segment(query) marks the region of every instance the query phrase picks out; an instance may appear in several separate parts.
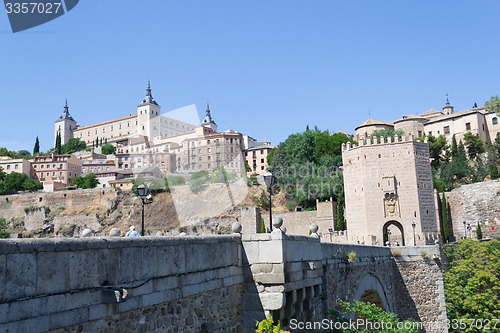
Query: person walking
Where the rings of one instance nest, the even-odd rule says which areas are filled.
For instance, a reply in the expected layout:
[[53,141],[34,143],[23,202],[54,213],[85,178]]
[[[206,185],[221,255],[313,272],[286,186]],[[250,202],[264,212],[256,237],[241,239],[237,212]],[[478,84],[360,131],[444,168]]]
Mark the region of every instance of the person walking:
[[139,236],[139,233],[135,230],[135,226],[131,226],[129,232],[124,236],[127,237]]

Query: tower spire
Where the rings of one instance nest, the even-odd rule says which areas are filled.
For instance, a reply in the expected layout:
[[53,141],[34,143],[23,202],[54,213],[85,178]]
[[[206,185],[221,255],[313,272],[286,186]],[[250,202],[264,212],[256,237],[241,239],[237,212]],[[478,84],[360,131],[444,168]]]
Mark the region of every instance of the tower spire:
[[67,98],[66,99],[64,109],[64,113],[68,113],[69,115],[69,110]]
[[450,106],[450,103],[448,98],[448,94],[446,94],[446,106]]

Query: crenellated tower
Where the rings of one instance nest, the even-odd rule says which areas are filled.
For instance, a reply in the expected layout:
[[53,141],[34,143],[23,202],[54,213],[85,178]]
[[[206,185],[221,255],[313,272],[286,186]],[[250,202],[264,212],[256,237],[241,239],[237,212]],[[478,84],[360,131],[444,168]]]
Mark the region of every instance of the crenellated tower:
[[343,171],[345,198],[345,215],[347,227],[347,232],[350,242],[383,245],[387,243],[411,246],[414,242],[418,245],[433,244],[438,235],[439,230],[437,221],[432,173],[430,164],[429,147],[427,141],[422,142],[415,139],[413,135],[400,137],[377,137],[361,140],[359,145],[344,144],[342,148]]

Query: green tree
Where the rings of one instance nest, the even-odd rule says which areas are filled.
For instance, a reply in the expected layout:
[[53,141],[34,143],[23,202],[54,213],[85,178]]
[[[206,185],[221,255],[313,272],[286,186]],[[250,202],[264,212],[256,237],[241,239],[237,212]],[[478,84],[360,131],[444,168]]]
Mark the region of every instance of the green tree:
[[[469,323],[468,319],[475,319],[483,321],[500,318],[500,283],[500,239],[494,239],[488,242],[483,242],[475,241],[469,238],[463,240],[447,251],[451,254],[447,256],[450,260],[449,269],[443,273],[448,320],[463,320]],[[473,325],[473,330],[468,327],[459,332],[480,332]]]
[[484,239],[483,238],[483,236],[480,224],[478,223],[476,230],[477,239],[480,240]]
[[60,155],[62,152],[61,136],[59,132],[58,132],[56,136],[55,149],[55,154]]
[[102,154],[108,155],[111,154],[115,154],[116,150],[116,148],[111,144],[106,143],[106,144],[103,145],[101,149]]
[[455,134],[454,133],[452,137],[451,150],[451,156],[452,158],[457,157],[458,153],[458,145],[457,143]]
[[477,103],[474,103],[473,108],[477,108]]
[[485,109],[489,111],[492,111],[500,115],[500,98],[498,95],[490,97],[490,100],[485,103]]
[[442,197],[441,202],[442,206],[442,210],[441,214],[443,226],[443,230],[445,241],[446,242],[448,242],[450,235],[449,223],[448,216],[448,207],[445,195],[442,192]]
[[94,173],[90,173],[85,176],[78,176],[71,180],[71,183],[77,186],[77,188],[85,189],[96,188],[99,183],[99,181]]
[[0,181],[4,181],[5,178],[7,174],[4,172],[2,167],[0,165]]
[[74,153],[78,151],[81,151],[86,149],[86,143],[78,138],[70,138],[66,144],[62,145],[61,149],[61,153],[64,154],[70,154]]
[[477,157],[477,156],[485,151],[484,144],[482,140],[482,139],[477,136],[472,134],[471,132],[468,132],[464,134],[465,146],[467,147],[467,151],[469,156],[469,158],[473,159]]
[[500,178],[499,172],[498,171],[498,167],[495,165],[491,165],[489,169],[490,178],[493,180]]
[[430,156],[432,160],[431,164],[433,168],[437,169],[441,167],[443,163],[447,162],[446,157],[445,159],[447,149],[448,149],[446,137],[443,135],[436,137],[429,135],[427,137],[429,146]]
[[338,204],[337,208],[336,223],[336,230],[341,231],[345,230],[345,226],[344,209],[344,199],[341,195],[341,197],[339,197],[337,204]]
[[185,185],[185,180],[184,178],[180,176],[176,176],[172,175],[173,176],[168,176],[166,179],[167,188],[170,189],[173,187],[183,185]]
[[27,176],[27,175],[23,173],[12,172],[6,175],[2,181],[1,192],[0,194],[11,193],[19,191],[34,191],[43,188],[43,184],[35,181]]
[[40,151],[39,139],[37,135],[36,140],[34,146],[33,152],[33,156],[37,156],[35,155],[38,154]]
[[17,153],[18,157],[24,159],[28,160],[29,159],[32,157],[29,151],[25,150],[19,150]]
[[7,232],[7,226],[5,218],[0,218],[0,238],[9,238],[11,233]]
[[269,211],[269,201],[268,196],[265,191],[263,189],[257,201],[257,206],[258,206],[263,210]]

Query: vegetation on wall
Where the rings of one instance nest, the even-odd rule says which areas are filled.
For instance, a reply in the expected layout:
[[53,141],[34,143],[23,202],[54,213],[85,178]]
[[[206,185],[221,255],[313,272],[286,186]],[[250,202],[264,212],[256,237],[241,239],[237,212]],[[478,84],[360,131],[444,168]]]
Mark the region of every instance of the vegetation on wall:
[[99,183],[99,181],[94,173],[90,173],[85,176],[79,176],[74,178],[70,180],[70,183],[77,186],[77,188],[85,189],[96,188]]
[[441,135],[437,137],[430,135],[425,136],[419,139],[427,137],[429,144],[431,164],[434,180],[434,187],[439,191],[448,191],[460,186],[460,185],[483,181],[489,178],[494,179],[499,178],[497,165],[500,164],[500,133],[498,133],[496,139],[491,143],[485,143],[477,136],[469,132],[464,135],[464,143],[461,139],[457,142],[455,135],[452,138],[450,143],[448,143],[445,136]]
[[[342,313],[330,310],[330,314],[333,318],[335,322],[344,323],[348,325],[341,325],[346,328],[333,329],[329,332],[346,332],[353,333],[370,332],[393,333],[414,333],[419,332],[419,324],[410,319],[401,322],[394,313],[385,311],[374,304],[357,301],[351,304],[338,299],[338,303],[344,311]],[[366,325],[362,327],[351,328],[350,322],[351,314],[354,314],[357,319],[361,319]]]
[[304,132],[293,134],[271,151],[268,157],[269,170],[277,177],[277,186],[287,194],[288,199],[296,205],[302,206],[307,209],[316,207],[316,199],[326,200],[332,197],[336,202],[343,194],[343,178],[339,168],[342,164],[341,150],[342,144],[351,141],[344,133],[332,133],[320,130],[316,127],[311,131],[308,126]]
[[10,234],[10,233],[6,231],[7,227],[7,226],[5,218],[0,218],[0,238],[9,238]]
[[10,174],[6,174],[0,166],[0,195],[11,193],[15,193],[21,191],[35,191],[43,188],[43,184],[35,181],[23,173],[11,172]]
[[500,318],[500,278],[500,240],[496,239],[486,242],[482,242],[466,239],[451,247],[447,247],[447,255],[450,261],[449,271],[444,272],[445,294],[448,319],[453,320],[461,320],[468,325],[461,328],[460,332],[481,332],[481,328],[473,326],[469,327],[473,319],[481,321],[484,326],[487,320],[491,322],[490,328],[494,326],[494,319]]

